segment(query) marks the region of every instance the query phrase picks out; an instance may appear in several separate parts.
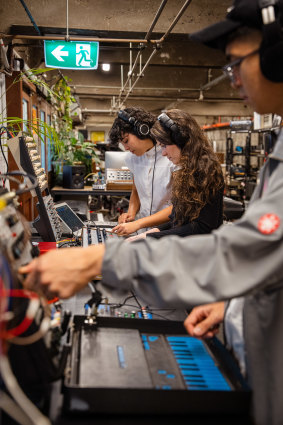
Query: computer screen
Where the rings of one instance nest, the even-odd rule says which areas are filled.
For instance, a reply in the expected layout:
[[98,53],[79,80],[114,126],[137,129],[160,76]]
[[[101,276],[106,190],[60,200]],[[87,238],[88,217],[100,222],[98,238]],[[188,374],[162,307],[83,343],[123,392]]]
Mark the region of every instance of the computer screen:
[[61,219],[67,226],[71,231],[73,233],[81,229],[84,225],[83,221],[82,221],[68,205],[67,203],[61,203],[55,205],[55,208],[58,214]]
[[128,152],[112,151],[106,151],[105,154],[105,169],[121,169],[127,166],[125,162],[125,157],[130,154]]

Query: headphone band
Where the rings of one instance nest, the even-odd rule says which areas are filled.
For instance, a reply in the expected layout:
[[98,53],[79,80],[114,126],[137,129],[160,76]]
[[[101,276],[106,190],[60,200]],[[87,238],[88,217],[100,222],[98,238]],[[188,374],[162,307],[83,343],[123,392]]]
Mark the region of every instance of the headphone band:
[[139,122],[135,117],[131,116],[124,110],[120,110],[118,113],[118,118],[122,119],[125,122],[132,126],[133,129],[138,138],[144,139],[150,136],[150,128],[149,124],[143,122]]
[[158,117],[158,119],[164,129],[169,130],[172,136],[173,142],[175,144],[181,149],[185,146],[187,139],[188,138],[184,139],[177,124],[165,113],[163,111]]
[[283,54],[283,40],[282,17],[282,10],[280,16],[280,8],[278,0],[258,0],[258,6],[261,12],[262,23],[263,39],[260,48],[260,65],[263,75],[269,80],[275,82],[283,82],[283,62],[282,58]]

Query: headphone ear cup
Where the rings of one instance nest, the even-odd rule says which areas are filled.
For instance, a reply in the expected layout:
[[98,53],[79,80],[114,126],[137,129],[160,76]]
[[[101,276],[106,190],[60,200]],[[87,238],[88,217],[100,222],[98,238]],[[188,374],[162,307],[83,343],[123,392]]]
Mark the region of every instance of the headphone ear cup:
[[144,123],[136,122],[135,127],[136,132],[139,138],[143,139],[147,138],[150,134],[150,128],[148,124]]
[[273,82],[279,82],[277,83],[283,82],[283,37],[280,41],[273,45],[266,46],[263,42],[260,48],[260,64],[261,70],[264,76],[269,80]]

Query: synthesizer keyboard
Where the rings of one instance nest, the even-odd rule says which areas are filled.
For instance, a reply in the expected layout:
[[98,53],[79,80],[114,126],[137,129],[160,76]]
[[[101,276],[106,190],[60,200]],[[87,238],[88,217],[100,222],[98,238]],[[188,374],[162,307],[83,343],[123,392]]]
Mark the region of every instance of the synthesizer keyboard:
[[159,320],[142,320],[135,318],[121,318],[97,317],[95,321],[86,325],[86,316],[75,316],[73,330],[70,341],[71,350],[67,363],[67,373],[64,380],[63,388],[65,412],[101,414],[196,414],[200,415],[223,414],[246,414],[249,410],[251,393],[231,355],[216,337],[206,341],[200,341],[187,335],[182,322]]

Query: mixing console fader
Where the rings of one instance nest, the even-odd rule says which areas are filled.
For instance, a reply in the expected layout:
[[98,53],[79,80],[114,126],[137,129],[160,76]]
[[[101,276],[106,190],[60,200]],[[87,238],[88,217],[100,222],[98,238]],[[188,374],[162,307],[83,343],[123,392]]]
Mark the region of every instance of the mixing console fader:
[[108,240],[114,237],[114,238],[118,236],[111,232],[111,228],[92,227],[86,226],[88,227],[83,227],[82,238],[82,247],[86,247],[90,245],[96,245],[100,243],[105,243],[107,239]]

